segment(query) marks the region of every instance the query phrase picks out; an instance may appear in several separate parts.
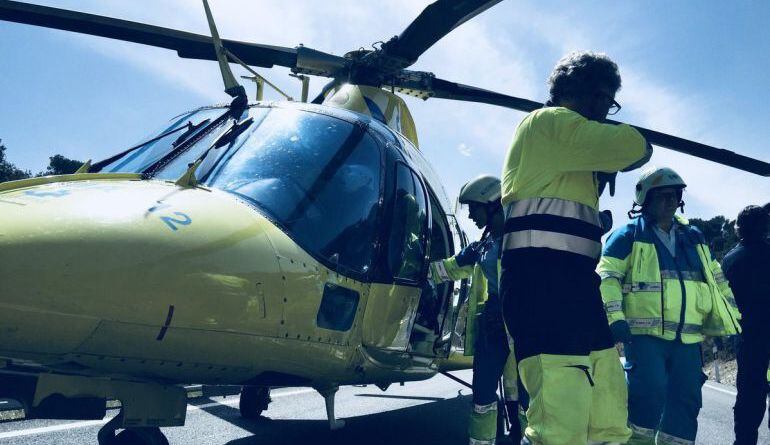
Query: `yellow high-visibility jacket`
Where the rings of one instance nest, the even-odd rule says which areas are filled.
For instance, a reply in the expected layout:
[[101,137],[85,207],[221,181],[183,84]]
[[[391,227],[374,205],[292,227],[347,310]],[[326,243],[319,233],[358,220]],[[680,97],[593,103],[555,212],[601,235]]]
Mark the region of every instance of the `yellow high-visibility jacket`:
[[702,341],[705,335],[722,336],[740,333],[739,319],[740,315],[731,290],[718,262],[713,258],[701,232],[689,224],[686,219],[677,216],[676,234],[677,238],[677,256],[674,260],[668,253],[662,254],[659,249],[664,249],[646,218],[641,217],[614,232],[608,240],[597,268],[598,273],[602,279],[600,288],[609,324],[626,319],[634,335],[649,335],[672,341],[678,336],[683,343],[694,343]]
[[505,210],[506,228],[502,252],[523,248],[545,248],[570,252],[596,259],[601,255],[601,237],[603,233],[598,211],[598,187],[597,172],[614,172],[644,163],[651,153],[645,140],[638,131],[627,125],[612,125],[589,120],[578,113],[562,107],[551,107],[537,110],[526,116],[518,126],[504,164],[502,175],[502,201]]
[[522,199],[548,197],[573,201],[597,209],[598,199],[596,172],[615,172],[628,167],[640,160],[647,154],[647,143],[638,131],[628,125],[612,125],[589,120],[578,113],[562,107],[550,107],[533,111],[522,120],[518,126],[505,160],[502,175],[502,205]]

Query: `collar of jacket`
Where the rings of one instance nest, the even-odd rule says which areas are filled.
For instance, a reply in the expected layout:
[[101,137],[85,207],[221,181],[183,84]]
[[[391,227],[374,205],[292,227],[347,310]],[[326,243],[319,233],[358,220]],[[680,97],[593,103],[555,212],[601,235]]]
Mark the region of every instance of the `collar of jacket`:
[[[643,214],[636,219],[636,223],[639,230],[643,232],[644,231],[652,229],[653,223],[646,215]],[[682,226],[689,226],[689,220],[683,216],[674,214],[674,218],[676,223]]]

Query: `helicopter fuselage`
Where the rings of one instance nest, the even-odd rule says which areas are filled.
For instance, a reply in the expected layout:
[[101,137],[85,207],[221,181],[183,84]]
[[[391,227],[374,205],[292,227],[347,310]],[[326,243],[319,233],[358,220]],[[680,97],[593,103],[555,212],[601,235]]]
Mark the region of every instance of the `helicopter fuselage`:
[[[8,366],[33,366],[48,372],[163,382],[284,386],[313,386],[417,380],[432,376],[450,349],[417,351],[410,341],[421,297],[433,223],[448,226],[445,194],[414,147],[386,127],[352,113],[315,106],[276,105],[251,109],[251,117],[261,119],[226,146],[204,156],[209,181],[195,186],[181,186],[141,169],[132,170],[116,161],[102,172],[27,180],[0,185],[0,333],[0,355]],[[301,165],[274,172],[287,175],[282,183],[266,171],[249,170],[248,162],[279,162],[265,154],[272,150],[308,150],[323,157],[301,130],[319,118],[344,127],[339,150],[325,156],[326,168]],[[304,192],[278,205],[265,205],[258,199],[271,193],[289,195],[305,187],[292,181],[291,174],[312,174],[316,176]],[[227,176],[227,163],[238,163],[254,181],[216,182],[214,171]],[[418,206],[404,208],[396,192],[404,172],[412,172],[411,198]],[[271,140],[260,128],[274,129],[272,136],[288,137],[287,145],[262,145],[239,159],[239,152],[248,151],[254,139]],[[454,332],[453,302],[443,301],[443,317],[432,330]],[[354,199],[366,201],[365,212],[354,218],[338,214],[340,203],[355,207]],[[224,122],[196,140],[207,145],[228,130]],[[358,150],[376,151],[376,170],[368,172]],[[269,126],[292,118],[296,136]],[[409,261],[409,250],[418,263],[405,270],[392,259]],[[456,241],[447,236],[441,254],[452,253]],[[262,182],[266,190],[248,194],[253,182]],[[415,234],[393,226],[410,220]],[[322,218],[340,219],[340,226],[333,230]],[[323,246],[303,239],[330,238]],[[311,218],[310,225],[301,228],[296,221]],[[361,138],[371,138],[372,145],[360,145]],[[362,243],[366,246],[345,247],[344,243]],[[293,210],[280,215],[284,204]],[[190,114],[177,122],[195,119]],[[401,216],[411,211],[425,214]],[[332,237],[323,231],[336,230]]]

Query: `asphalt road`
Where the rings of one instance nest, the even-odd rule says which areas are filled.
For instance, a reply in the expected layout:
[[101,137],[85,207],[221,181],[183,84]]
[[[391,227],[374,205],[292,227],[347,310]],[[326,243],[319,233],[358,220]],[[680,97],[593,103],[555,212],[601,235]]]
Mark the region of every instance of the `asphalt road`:
[[[337,395],[337,416],[346,420],[347,425],[342,431],[330,432],[326,421],[323,398],[308,388],[290,388],[276,390],[264,421],[246,421],[240,418],[237,407],[238,396],[198,399],[188,409],[186,427],[162,429],[172,445],[200,445],[332,444],[339,445],[420,444],[465,445],[468,413],[470,400],[468,390],[441,375],[425,382],[406,383],[403,387],[396,385],[384,392],[373,386],[342,388]],[[53,421],[32,420],[0,423],[0,443],[4,445],[79,445],[96,443],[96,433],[104,421]],[[701,412],[698,445],[724,445],[732,443],[732,407],[735,392],[732,388],[710,383],[704,389],[704,407]],[[760,444],[770,444],[766,419],[761,432]],[[472,375],[469,370],[456,374],[468,381]]]

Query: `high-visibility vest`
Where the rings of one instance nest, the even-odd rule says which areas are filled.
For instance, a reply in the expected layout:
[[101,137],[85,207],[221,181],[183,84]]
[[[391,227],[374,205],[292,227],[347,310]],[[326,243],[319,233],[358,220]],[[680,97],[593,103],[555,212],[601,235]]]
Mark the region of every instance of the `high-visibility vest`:
[[702,341],[705,335],[717,336],[732,335],[740,332],[739,320],[740,315],[731,290],[718,262],[713,258],[702,234],[697,228],[689,225],[686,219],[677,216],[677,223],[674,227],[676,238],[676,256],[672,257],[653,231],[652,224],[643,216],[612,233],[608,240],[597,268],[598,273],[602,279],[600,288],[609,323],[626,319],[634,335],[649,335],[669,340],[680,338],[683,343],[694,343]]
[[505,210],[506,224],[503,251],[531,247],[548,248],[576,253],[597,259],[601,252],[601,226],[598,214],[598,189],[597,172],[616,172],[632,165],[647,155],[647,143],[638,131],[627,125],[612,125],[589,120],[578,113],[562,107],[551,107],[537,110],[526,116],[517,127],[511,146],[507,154],[502,174],[502,200]]

